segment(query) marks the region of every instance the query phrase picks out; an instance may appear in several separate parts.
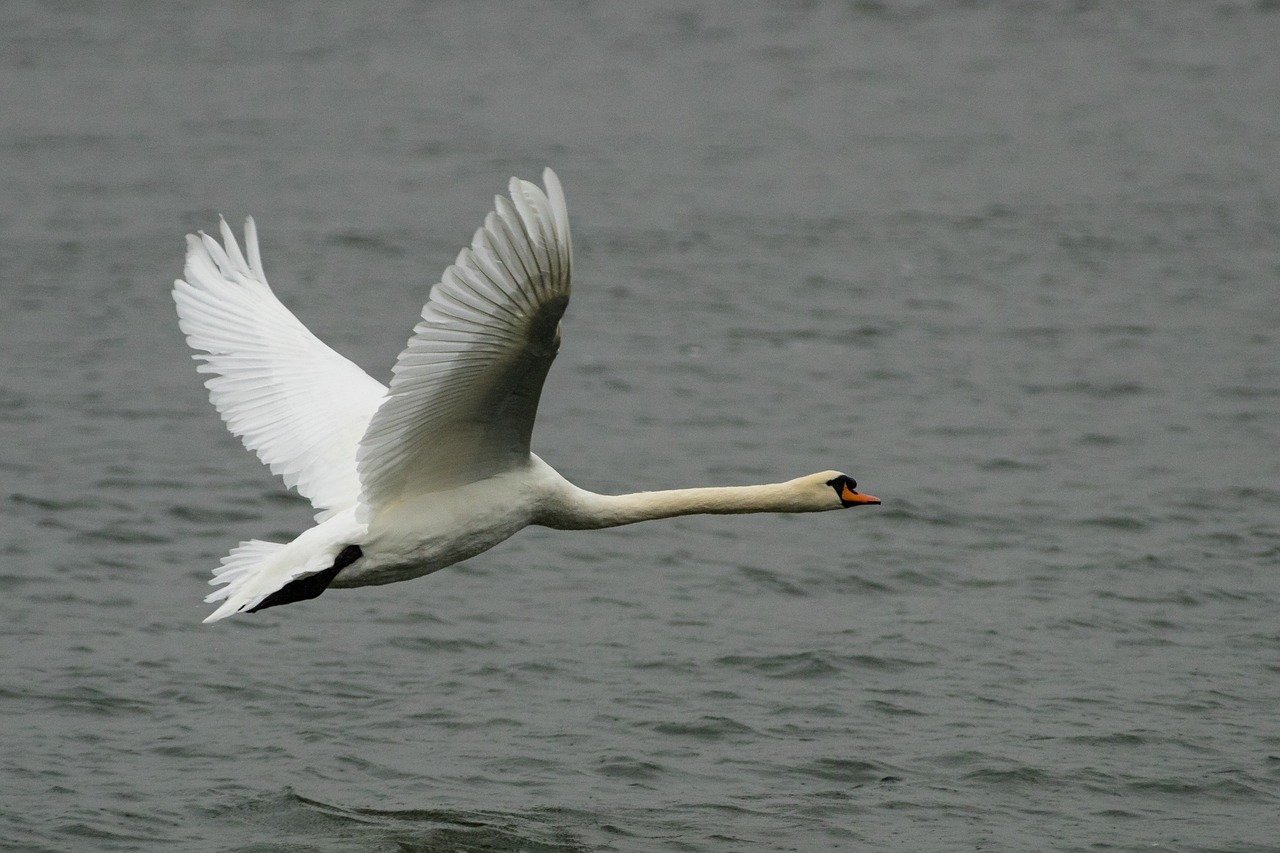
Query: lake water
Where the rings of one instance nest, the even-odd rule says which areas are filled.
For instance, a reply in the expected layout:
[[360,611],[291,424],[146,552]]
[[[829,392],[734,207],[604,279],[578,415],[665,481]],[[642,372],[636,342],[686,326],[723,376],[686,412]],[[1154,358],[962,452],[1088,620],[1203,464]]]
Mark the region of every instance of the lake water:
[[[11,3],[0,9],[0,520],[2,632],[0,850],[203,851],[1280,850],[1280,9],[1275,2],[655,3],[164,4]],[[349,591],[204,627],[208,573],[240,538],[290,538],[310,516],[220,425],[177,329],[168,289],[182,269],[183,233],[254,214],[274,289],[324,339],[384,381],[428,290],[514,174],[535,178],[546,164],[557,168],[568,194],[577,254],[575,295],[534,438],[538,453],[578,483],[603,492],[783,479],[828,467],[850,471],[884,506],[805,517],[691,518],[586,534],[530,530],[471,562],[408,584]]]

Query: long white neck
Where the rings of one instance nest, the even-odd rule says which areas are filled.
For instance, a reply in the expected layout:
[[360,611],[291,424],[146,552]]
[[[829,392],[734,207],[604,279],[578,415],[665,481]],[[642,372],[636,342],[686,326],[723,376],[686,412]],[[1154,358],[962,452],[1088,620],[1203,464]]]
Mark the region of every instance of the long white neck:
[[796,486],[797,481],[761,485],[693,488],[614,495],[602,495],[579,488],[563,481],[568,488],[560,490],[556,500],[542,512],[535,523],[559,529],[598,529],[657,519],[694,514],[731,514],[816,511],[827,507],[815,506],[812,497],[806,497]]

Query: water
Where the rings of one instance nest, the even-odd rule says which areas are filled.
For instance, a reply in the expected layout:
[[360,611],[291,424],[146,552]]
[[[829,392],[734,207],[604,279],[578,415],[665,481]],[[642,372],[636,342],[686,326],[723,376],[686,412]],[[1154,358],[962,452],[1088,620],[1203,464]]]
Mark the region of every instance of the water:
[[[1280,177],[1280,18],[1274,3],[964,4],[410,4],[358,9],[289,4],[8,4],[0,13],[0,288],[0,527],[3,654],[0,845],[17,851],[854,850],[1277,850],[1280,833]],[[851,471],[884,507],[809,517],[692,518],[591,534],[531,530],[470,563],[409,584],[345,592],[210,627],[201,625],[208,572],[240,537],[287,538],[308,523],[308,511],[229,437],[205,400],[167,297],[187,231],[255,214],[275,289],[322,337],[384,380],[427,290],[513,174],[535,175],[549,163],[567,185],[577,248],[577,288],[534,440],[541,455],[584,486],[605,491],[779,479],[832,466]]]

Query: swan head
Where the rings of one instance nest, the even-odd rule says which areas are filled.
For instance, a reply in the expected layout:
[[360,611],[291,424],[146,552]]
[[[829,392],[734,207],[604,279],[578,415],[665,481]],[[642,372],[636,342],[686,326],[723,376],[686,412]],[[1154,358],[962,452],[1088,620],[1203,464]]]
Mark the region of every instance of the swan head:
[[880,504],[881,500],[874,496],[857,491],[857,482],[849,475],[835,471],[829,471],[813,475],[812,479],[822,483],[824,498],[828,503],[835,502],[830,508],[847,508],[865,505]]

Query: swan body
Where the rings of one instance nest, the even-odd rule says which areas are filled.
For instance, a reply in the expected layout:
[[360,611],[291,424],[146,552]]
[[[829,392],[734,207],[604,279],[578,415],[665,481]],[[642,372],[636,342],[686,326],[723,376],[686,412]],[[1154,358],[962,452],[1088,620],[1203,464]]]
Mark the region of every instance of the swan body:
[[208,602],[221,602],[205,622],[314,597],[326,589],[384,584],[427,574],[482,553],[530,524],[562,529],[594,529],[694,513],[813,512],[879,503],[847,475],[831,470],[773,484],[601,495],[574,486],[529,449],[541,387],[560,344],[559,322],[569,300],[573,251],[564,196],[555,172],[546,169],[543,188],[512,177],[509,198],[498,196],[484,224],[431,291],[419,321],[386,387],[317,339],[275,296],[265,278],[254,221],[246,220],[244,253],[226,222],[221,222],[221,243],[206,234],[188,235],[184,278],[176,281],[173,293],[182,330],[209,378],[210,399],[235,435],[280,477],[317,507],[316,524],[288,543],[242,541],[215,570]]

